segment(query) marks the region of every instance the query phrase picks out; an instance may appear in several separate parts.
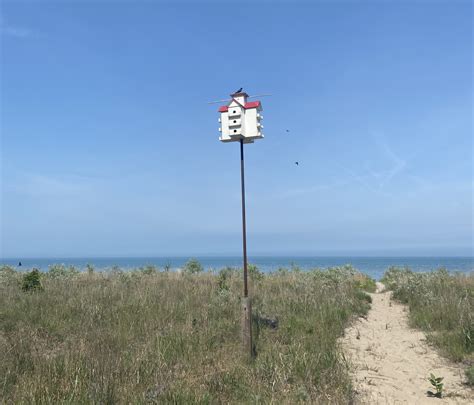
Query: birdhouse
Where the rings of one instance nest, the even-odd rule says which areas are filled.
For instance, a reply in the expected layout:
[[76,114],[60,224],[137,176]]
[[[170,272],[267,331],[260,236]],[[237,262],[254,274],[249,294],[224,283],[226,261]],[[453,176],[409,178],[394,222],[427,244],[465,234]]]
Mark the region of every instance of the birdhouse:
[[263,126],[260,121],[264,118],[261,114],[262,108],[260,101],[252,101],[248,102],[248,94],[244,92],[238,92],[231,95],[231,99],[228,104],[219,108],[220,116],[219,121],[221,125],[219,129],[221,133],[220,140],[224,142],[240,141],[241,139],[246,143],[253,143],[255,139],[260,139],[264,137],[262,130]]

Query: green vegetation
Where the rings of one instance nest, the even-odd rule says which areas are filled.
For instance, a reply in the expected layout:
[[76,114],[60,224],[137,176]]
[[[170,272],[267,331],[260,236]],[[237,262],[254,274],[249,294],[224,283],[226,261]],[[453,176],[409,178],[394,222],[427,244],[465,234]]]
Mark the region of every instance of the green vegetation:
[[94,266],[90,265],[92,264],[87,264],[86,266],[86,270],[88,274],[92,275],[94,272],[95,271]]
[[444,378],[445,377],[437,377],[433,374],[431,372],[430,376],[429,381],[435,390],[434,396],[441,398],[443,393],[443,388],[444,384],[442,382]]
[[29,292],[37,290],[42,290],[42,288],[39,271],[37,269],[33,269],[31,272],[27,273],[23,276],[22,283],[22,290],[26,292]]
[[443,269],[430,273],[416,273],[408,269],[391,268],[386,272],[382,281],[388,289],[393,291],[393,297],[409,306],[410,312],[409,318],[411,325],[427,332],[428,340],[440,349],[441,353],[455,361],[463,361],[472,367],[474,360],[474,274],[467,275],[461,274],[452,274]]
[[148,265],[144,267],[139,269],[142,273],[148,275],[152,275],[158,271],[158,268],[152,265]]
[[353,398],[348,368],[337,341],[352,317],[366,313],[369,305],[360,285],[367,282],[350,267],[304,272],[284,271],[270,275],[252,271],[258,280],[250,282],[254,311],[260,320],[255,330],[256,358],[252,362],[242,355],[240,339],[240,299],[242,287],[241,270],[225,269],[217,274],[192,271],[185,273],[142,271],[123,272],[118,269],[105,273],[90,271],[79,273],[74,269],[55,266],[39,277],[44,290],[34,294],[25,294],[21,288],[22,274],[7,267],[0,268],[0,396],[5,403],[52,403],[63,402],[86,403],[203,403],[254,402],[296,403],[302,401],[325,403],[347,403]]
[[203,272],[204,270],[201,264],[198,260],[194,259],[190,259],[184,266],[184,270],[183,268],[184,273],[190,274],[194,274]]

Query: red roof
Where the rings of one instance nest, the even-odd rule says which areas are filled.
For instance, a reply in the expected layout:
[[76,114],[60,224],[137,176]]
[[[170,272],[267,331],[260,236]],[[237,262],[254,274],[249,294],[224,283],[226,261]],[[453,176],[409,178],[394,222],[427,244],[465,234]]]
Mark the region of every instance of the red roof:
[[244,108],[247,109],[256,108],[260,106],[260,101],[251,101],[253,102],[249,102],[245,103]]
[[[244,106],[245,110],[246,109],[256,108],[260,106],[260,101],[254,101],[250,102],[246,102]],[[228,112],[228,106],[221,106],[218,111],[221,112]]]

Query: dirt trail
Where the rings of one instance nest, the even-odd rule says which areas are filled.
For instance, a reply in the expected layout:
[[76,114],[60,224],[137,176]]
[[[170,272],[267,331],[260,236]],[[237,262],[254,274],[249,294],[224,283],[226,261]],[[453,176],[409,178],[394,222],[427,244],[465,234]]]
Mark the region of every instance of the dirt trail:
[[[356,403],[367,404],[428,404],[432,405],[443,404],[474,404],[474,392],[463,384],[464,376],[461,368],[440,357],[435,350],[426,343],[424,333],[408,327],[406,307],[390,300],[391,293],[383,292],[383,285],[377,282],[377,293],[372,294],[372,307],[366,319],[360,319],[347,331],[342,341],[346,355],[354,370],[353,379],[356,392]],[[443,376],[445,385],[445,397],[441,399],[427,396],[430,386],[427,378],[431,372],[437,376]]]

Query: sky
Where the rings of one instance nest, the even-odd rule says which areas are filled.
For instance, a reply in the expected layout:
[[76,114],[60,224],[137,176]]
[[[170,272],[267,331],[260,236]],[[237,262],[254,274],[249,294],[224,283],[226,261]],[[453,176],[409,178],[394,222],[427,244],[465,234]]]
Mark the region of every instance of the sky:
[[472,3],[467,1],[312,1],[171,2],[161,1],[5,1],[1,4],[1,175],[0,258],[51,257],[209,255],[239,254],[241,250],[240,165],[238,143],[219,143],[218,105],[207,102],[224,99],[241,86],[250,94],[272,94],[262,98],[265,138],[245,147],[248,244],[249,255],[360,255],[469,256],[473,254]]

